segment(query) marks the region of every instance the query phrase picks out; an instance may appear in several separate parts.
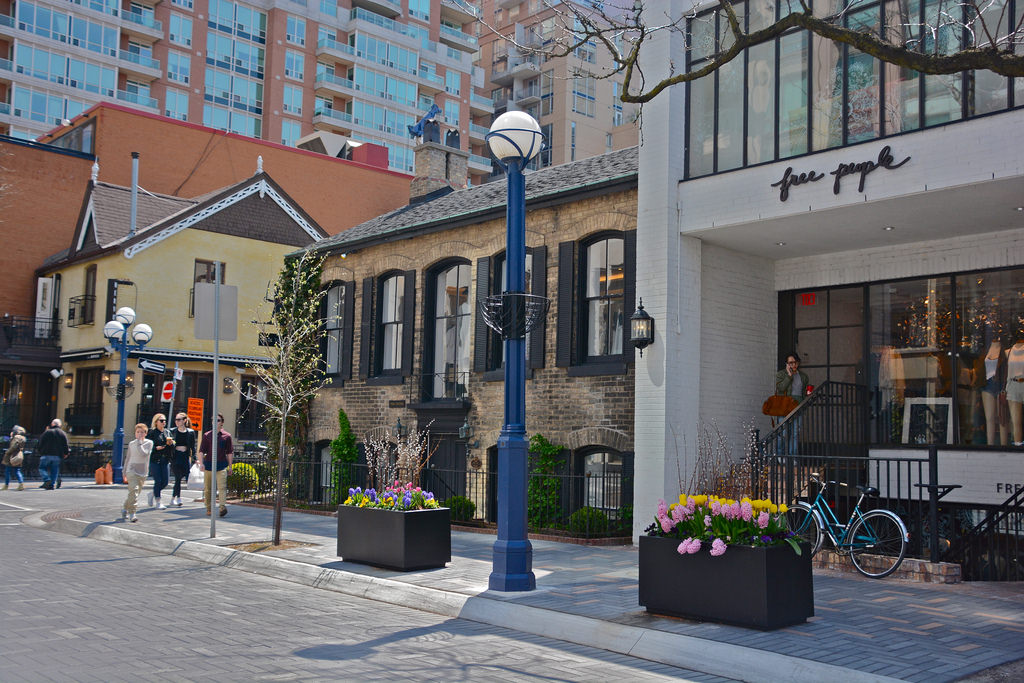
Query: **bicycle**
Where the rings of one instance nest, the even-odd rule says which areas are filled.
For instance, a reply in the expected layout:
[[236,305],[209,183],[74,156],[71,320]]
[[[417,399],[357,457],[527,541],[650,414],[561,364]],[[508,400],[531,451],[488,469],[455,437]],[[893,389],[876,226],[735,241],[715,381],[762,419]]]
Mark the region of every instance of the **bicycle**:
[[879,491],[873,487],[857,486],[860,496],[847,522],[841,523],[826,501],[825,494],[829,485],[849,486],[843,483],[833,481],[821,482],[819,473],[812,473],[810,479],[820,487],[813,502],[799,501],[788,509],[786,515],[790,530],[811,545],[811,557],[820,550],[827,534],[837,552],[849,554],[856,569],[862,574],[871,578],[883,578],[896,570],[904,559],[909,539],[909,533],[901,519],[893,512],[883,509],[861,512],[860,507],[866,497],[878,495]]

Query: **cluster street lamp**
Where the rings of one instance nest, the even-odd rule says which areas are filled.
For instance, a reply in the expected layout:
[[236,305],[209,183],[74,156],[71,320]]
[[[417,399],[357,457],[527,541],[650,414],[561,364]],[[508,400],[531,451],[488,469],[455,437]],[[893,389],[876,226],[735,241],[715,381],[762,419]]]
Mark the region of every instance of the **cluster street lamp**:
[[[530,325],[529,321],[531,300],[525,289],[525,183],[523,169],[541,150],[543,137],[538,122],[525,112],[511,111],[500,115],[491,126],[486,138],[492,153],[505,170],[507,178],[506,289],[490,311],[501,321],[488,320],[488,324],[502,335],[505,346],[504,392],[504,422],[498,441],[497,539],[494,545],[492,571],[489,578],[489,589],[501,591],[530,591],[537,585],[532,570],[532,547],[527,535],[527,471],[528,445],[525,426],[525,337]],[[547,300],[541,308],[546,314]]]
[[140,351],[152,339],[153,333],[152,329],[148,324],[142,323],[136,324],[129,335],[136,345],[128,344],[128,328],[132,326],[136,317],[135,311],[129,307],[121,307],[115,314],[114,318],[104,325],[103,334],[110,341],[111,345],[120,355],[119,378],[115,396],[117,400],[117,418],[113,441],[112,464],[113,481],[118,483],[122,481],[122,466],[124,439],[124,403],[126,395],[127,357],[131,351]]

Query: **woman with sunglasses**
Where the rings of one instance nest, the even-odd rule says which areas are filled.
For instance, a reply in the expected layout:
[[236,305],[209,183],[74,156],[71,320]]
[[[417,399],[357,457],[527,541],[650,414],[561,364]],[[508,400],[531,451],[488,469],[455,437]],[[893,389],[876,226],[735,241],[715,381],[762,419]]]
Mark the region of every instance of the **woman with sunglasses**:
[[171,473],[174,477],[171,506],[182,507],[181,494],[181,483],[183,479],[187,479],[191,466],[195,459],[197,436],[196,430],[192,429],[190,420],[185,413],[179,412],[175,417],[175,424],[170,433],[174,444],[171,459]]
[[168,466],[174,446],[174,442],[167,427],[167,420],[165,415],[157,412],[152,419],[151,428],[145,437],[153,443],[153,449],[150,460],[150,475],[153,479],[153,485],[148,501],[150,506],[154,506],[158,509],[166,509],[167,506],[162,503],[161,494],[168,482]]

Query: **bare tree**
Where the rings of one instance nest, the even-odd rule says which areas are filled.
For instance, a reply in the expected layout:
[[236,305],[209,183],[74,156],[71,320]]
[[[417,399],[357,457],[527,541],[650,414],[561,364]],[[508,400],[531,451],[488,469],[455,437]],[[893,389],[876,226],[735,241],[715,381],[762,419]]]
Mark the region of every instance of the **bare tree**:
[[279,422],[273,532],[273,545],[280,545],[284,468],[288,453],[288,424],[317,395],[327,381],[320,364],[319,344],[322,334],[321,305],[324,295],[320,281],[324,257],[307,250],[297,257],[287,260],[274,289],[273,310],[260,316],[256,323],[261,339],[265,340],[269,363],[265,365],[253,364],[248,367],[257,375],[266,392],[251,390],[246,397],[267,407],[267,421]]
[[[684,9],[668,11],[669,3],[652,0],[614,0],[610,2],[580,2],[572,0],[556,3],[545,0],[554,21],[534,29],[545,31],[539,48],[531,41],[516,42],[515,35],[502,36],[523,53],[545,54],[554,57],[571,55],[595,43],[611,55],[610,67],[596,70],[584,63],[575,72],[605,78],[622,75],[622,102],[646,104],[667,88],[711,74],[742,54],[745,49],[771,41],[788,32],[801,29],[892,64],[926,74],[954,74],[970,70],[988,70],[1004,76],[1024,77],[1024,54],[1016,54],[1024,40],[1024,11],[1013,17],[1008,0],[933,0],[920,14],[918,0],[891,0],[885,11],[886,27],[865,26],[850,16],[871,5],[878,12],[877,0],[816,0],[813,11],[809,0],[778,0],[778,14],[774,12],[776,0],[760,0],[777,19],[746,22],[746,5],[727,0],[683,2]],[[649,82],[644,75],[641,58],[647,41],[668,31],[682,35],[688,50],[697,50],[711,57],[690,72],[681,64],[669,64],[669,76]]]

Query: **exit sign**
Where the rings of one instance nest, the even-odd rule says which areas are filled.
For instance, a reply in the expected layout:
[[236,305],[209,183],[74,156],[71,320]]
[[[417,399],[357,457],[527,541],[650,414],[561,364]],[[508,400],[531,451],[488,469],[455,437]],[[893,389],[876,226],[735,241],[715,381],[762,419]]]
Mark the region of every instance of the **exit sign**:
[[816,305],[816,293],[804,293],[800,295],[800,301],[801,305],[806,306],[811,306]]

